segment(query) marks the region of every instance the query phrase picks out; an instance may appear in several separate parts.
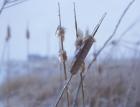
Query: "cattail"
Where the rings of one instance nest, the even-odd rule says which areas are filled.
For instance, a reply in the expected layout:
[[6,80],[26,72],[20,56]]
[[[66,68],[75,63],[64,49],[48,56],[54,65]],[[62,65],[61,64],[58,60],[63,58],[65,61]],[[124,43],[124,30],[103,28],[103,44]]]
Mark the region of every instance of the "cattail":
[[[26,36],[25,34],[26,38],[26,49],[27,61],[30,53],[30,32],[28,26],[26,30]],[[28,61],[27,66],[27,72],[31,71],[30,70],[30,65]]]
[[[60,61],[63,65],[64,75],[65,80],[67,80],[67,76],[66,65],[67,55],[65,50],[64,49],[64,45],[63,45],[65,34],[65,28],[61,26],[61,16],[60,9],[60,5],[58,2],[59,16],[58,14],[59,18],[59,25],[56,32],[59,39],[59,57]],[[67,99],[67,106],[70,107],[69,97],[68,88],[67,86],[66,88],[67,90],[66,91],[67,97],[66,95]],[[61,99],[62,98],[60,98],[55,106],[56,107],[57,107],[58,104]]]
[[7,42],[10,40],[11,36],[11,29],[9,25],[7,28],[7,35],[5,39],[6,43]]
[[30,38],[30,32],[28,26],[26,30],[26,34],[27,46],[27,57],[29,54],[29,44],[30,40],[29,42]]
[[[8,49],[7,50],[6,55],[7,53],[7,66],[6,64],[7,72],[7,77],[6,78],[9,85],[9,81],[10,73],[9,75],[10,70],[9,66],[10,56],[10,45],[11,33],[11,29],[9,25],[8,24],[7,30],[7,34],[5,40],[5,47],[3,47]],[[9,95],[6,100],[7,106],[10,106],[9,97]],[[4,51],[2,57],[3,56],[4,58],[4,53],[5,53]],[[6,50],[7,49],[4,49],[5,52]],[[9,88],[6,89],[9,90]]]
[[67,59],[67,55],[65,49],[64,51],[63,41],[64,43],[65,33],[65,28],[63,27],[58,26],[57,30],[57,34],[59,41],[59,58],[60,62],[65,62]]
[[[106,15],[105,13],[102,18],[101,18],[99,22],[96,26],[92,34],[92,36],[88,36],[88,37],[84,43],[76,53],[74,60],[73,58],[71,69],[70,68],[71,75],[64,87],[63,86],[62,92],[61,92],[55,105],[55,107],[57,107],[57,106],[61,99],[64,93],[71,81],[73,76],[74,75],[78,72],[81,66],[81,65],[84,61],[92,45],[95,40],[94,37],[98,30],[103,20]],[[83,82],[80,81],[80,83],[78,89],[78,90],[76,94],[78,95],[79,91],[80,88],[79,87],[81,87],[81,86]],[[85,77],[85,76],[84,76],[82,80],[83,81]]]
[[30,32],[28,28],[27,27],[26,34],[26,39],[29,40],[30,38]]
[[73,75],[74,75],[78,72],[80,67],[81,67],[81,65],[84,61],[92,45],[94,41],[94,38],[92,36],[88,36],[80,48],[77,52],[74,59],[72,63],[72,66],[70,71],[72,74]]

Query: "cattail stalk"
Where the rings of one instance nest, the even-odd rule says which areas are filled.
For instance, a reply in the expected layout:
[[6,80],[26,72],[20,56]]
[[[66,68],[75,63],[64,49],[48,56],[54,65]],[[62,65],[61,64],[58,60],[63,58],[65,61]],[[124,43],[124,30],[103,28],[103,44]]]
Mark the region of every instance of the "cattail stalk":
[[30,49],[29,51],[30,45],[30,32],[28,28],[27,27],[26,34],[26,41],[27,39],[26,44],[26,50],[27,54],[26,52],[27,56],[27,71],[29,74],[29,60],[28,62],[29,58],[28,60],[29,56],[30,52],[29,53]]
[[[59,16],[58,14],[59,18],[59,25],[57,30],[58,32],[59,41],[60,47],[59,54],[60,60],[63,66],[64,75],[64,79],[67,80],[67,75],[66,66],[66,62],[67,58],[66,51],[64,49],[64,45],[63,45],[65,33],[65,29],[61,26],[61,16],[60,9],[60,5],[58,2]],[[67,106],[70,107],[69,95],[68,91],[68,87],[65,88],[67,89],[66,92],[67,96],[66,94],[67,100]],[[58,102],[55,107],[57,107],[57,106],[59,102],[58,100]]]
[[[77,21],[76,15],[75,2],[74,5],[74,12],[75,24],[76,38],[76,51],[78,51],[83,43],[83,39],[82,35],[78,35]],[[84,61],[82,67],[82,72],[80,73],[80,77],[82,84],[82,88],[81,89],[82,93],[82,97],[83,107],[85,107],[84,99],[85,99],[84,89],[83,82],[83,74],[85,66]],[[78,96],[76,98],[78,101]],[[80,36],[81,36],[81,37],[80,38]],[[76,102],[77,102],[77,101],[76,100]]]
[[[10,71],[8,70],[10,70],[9,65],[10,61],[9,63],[10,59],[10,45],[11,33],[11,29],[9,25],[7,28],[7,34],[5,40],[5,44],[7,44],[7,57],[6,55],[7,59],[7,62],[6,60],[7,63],[6,62],[7,65],[7,82],[9,85],[9,80],[10,76],[9,75]],[[10,101],[9,96],[7,96],[7,102],[6,100],[7,106],[8,107],[10,107],[10,103],[9,105],[10,102],[9,99]],[[10,91],[8,87],[8,90],[7,88],[8,92]],[[5,46],[5,48],[6,48],[6,47]]]
[[[89,45],[91,41],[88,41],[89,38],[94,37],[97,32],[100,26],[102,23],[107,13],[106,13],[102,16],[102,18],[99,20],[99,22],[94,29],[92,34],[92,36],[89,36],[88,39],[86,40]],[[83,87],[83,81],[84,81],[85,75],[82,75],[82,79],[80,80],[80,83],[79,82],[78,89],[77,88],[76,96],[74,101],[73,107],[76,107],[77,105],[76,106],[77,98],[78,98],[78,94],[79,94],[80,90],[81,87]],[[86,52],[87,50],[90,45],[89,46],[87,45],[87,46],[85,46],[85,50],[83,51],[83,53]],[[93,44],[93,43],[95,40],[93,39],[91,44]],[[75,64],[75,66],[77,65],[78,66],[78,64]],[[78,55],[77,55],[78,56]],[[80,62],[80,61],[79,62]],[[76,68],[77,69],[77,68]],[[87,69],[86,69],[87,70]],[[76,70],[75,70],[76,71]],[[87,71],[86,71],[87,72]]]

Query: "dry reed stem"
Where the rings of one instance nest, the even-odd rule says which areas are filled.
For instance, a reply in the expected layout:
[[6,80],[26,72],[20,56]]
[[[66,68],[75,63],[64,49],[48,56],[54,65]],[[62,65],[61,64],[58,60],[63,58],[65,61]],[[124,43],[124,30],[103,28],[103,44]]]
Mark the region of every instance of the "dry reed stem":
[[7,4],[7,0],[6,0],[2,2],[4,3],[3,4],[0,10],[0,15],[2,13],[3,9],[4,9],[6,4]]
[[64,86],[59,96],[58,97],[58,98],[55,105],[53,106],[56,107],[57,107],[65,91],[70,83],[72,79],[73,75],[71,75],[69,79]]
[[[6,45],[7,43],[7,59],[6,64],[7,70],[6,68],[7,74],[6,79],[7,81],[7,83],[8,85],[10,80],[9,79],[10,75],[9,77],[10,70],[9,66],[10,56],[10,45],[11,33],[11,29],[9,25],[7,28],[7,34],[5,40]],[[10,99],[8,95],[6,101],[7,107],[10,107],[10,103],[9,99]],[[9,89],[10,88],[6,89],[9,90]]]
[[131,25],[126,28],[120,36],[118,40],[120,41],[129,31],[130,33],[130,30],[136,26],[140,21],[140,19],[136,19]]
[[[82,97],[83,107],[85,107],[85,95],[84,90],[83,77],[83,73],[85,70],[85,65],[83,65],[82,68],[82,70],[80,74],[80,79],[81,83],[82,87],[81,85]],[[77,91],[79,92],[77,93],[76,93],[73,103],[73,107],[78,107],[78,94],[80,91],[80,87],[78,87]]]
[[[57,31],[58,29],[58,36],[60,44],[59,56],[60,60],[60,61],[63,65],[64,75],[64,79],[67,80],[67,75],[66,66],[66,62],[67,58],[66,51],[64,49],[64,45],[63,45],[65,34],[65,30],[61,25],[61,18],[60,5],[58,1],[59,16],[58,14],[59,18],[59,25]],[[67,106],[70,107],[69,95],[68,91],[68,87],[66,87],[66,92],[67,102]],[[60,98],[55,106],[56,107],[57,107],[58,104],[61,99],[62,98]]]
[[[6,38],[5,36],[5,41],[2,52],[1,59],[1,64],[3,62],[5,53],[7,51],[7,53],[10,53],[9,52],[9,48],[10,48],[9,44],[11,37],[11,29],[9,25],[7,27]],[[7,54],[7,57],[9,57],[9,55]],[[7,50],[6,50],[6,49],[7,49]]]
[[79,36],[77,32],[78,32],[77,22],[76,11],[75,6],[75,2],[74,5],[74,12],[75,24],[76,36],[78,39],[78,35]]
[[[29,29],[27,26],[26,33],[26,50],[27,54],[26,52],[27,56],[27,61],[28,61],[28,59],[30,52],[30,35],[31,37]],[[28,73],[30,70],[30,66],[29,62],[27,62],[27,71]]]

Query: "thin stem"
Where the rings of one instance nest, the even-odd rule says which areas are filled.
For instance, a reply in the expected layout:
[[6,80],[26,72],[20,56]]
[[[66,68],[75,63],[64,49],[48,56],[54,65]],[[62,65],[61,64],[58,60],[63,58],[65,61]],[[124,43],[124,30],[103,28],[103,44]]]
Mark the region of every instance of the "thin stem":
[[54,107],[57,107],[63,95],[69,84],[72,79],[73,75],[71,75],[69,79],[65,85],[64,86],[61,93],[60,94],[56,103]]
[[84,90],[83,77],[83,73],[81,71],[80,76],[82,84],[82,89],[81,87],[82,91],[82,95],[83,107],[85,107],[85,94]]
[[27,0],[21,0],[23,1],[16,0],[16,2],[12,1],[14,2],[7,3],[7,5],[5,5],[4,9],[5,9],[18,5],[23,3],[24,2],[29,1]]
[[75,26],[76,36],[78,39],[78,31],[77,22],[76,11],[75,6],[75,2],[74,5],[74,14],[75,22]]
[[[66,63],[65,58],[63,62],[62,60],[64,74],[64,79],[67,80],[67,74],[66,67]],[[57,30],[61,30],[62,29],[61,22],[61,16],[60,5],[58,1],[58,7],[59,11],[58,9],[59,13],[58,15],[59,17],[59,27],[61,27]],[[59,39],[60,43],[60,50],[64,51],[63,39],[60,35]],[[70,107],[69,97],[68,88],[67,86],[66,88],[66,92],[67,96],[66,94],[67,100],[67,106]],[[62,95],[63,95],[63,94],[62,93]],[[61,101],[61,98],[60,99]],[[58,102],[59,104],[59,101]],[[56,104],[56,106],[57,106],[57,105]]]
[[[82,77],[80,81],[80,85],[77,89],[76,93],[73,104],[73,107],[78,107],[78,96],[80,91],[81,85],[83,87],[83,82],[84,78],[82,74]],[[83,89],[82,90],[83,97],[84,99]]]
[[0,10],[0,15],[2,13],[3,9],[4,9],[6,4],[7,4],[7,0],[4,0],[3,4]]
[[136,0],[132,0],[125,9],[122,14],[118,22],[115,27],[114,31],[113,32],[109,37],[104,44],[99,50],[96,55],[93,59],[88,66],[88,69],[91,69],[89,68],[93,65],[92,64],[97,58],[104,49],[106,46],[115,35],[124,17],[129,9],[135,1]]

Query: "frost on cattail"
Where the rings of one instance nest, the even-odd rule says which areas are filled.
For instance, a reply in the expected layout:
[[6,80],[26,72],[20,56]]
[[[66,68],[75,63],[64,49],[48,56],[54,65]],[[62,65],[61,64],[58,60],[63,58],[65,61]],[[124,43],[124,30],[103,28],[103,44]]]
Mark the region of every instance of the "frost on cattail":
[[60,62],[65,62],[67,60],[67,56],[66,51],[62,50],[60,50],[59,53],[59,58]]
[[84,33],[87,35],[84,37],[82,31],[78,30],[77,33],[78,36],[77,36],[75,44],[76,48],[75,58],[74,59],[72,63],[72,66],[70,71],[73,75],[77,73],[79,70],[80,69],[82,69],[83,72],[85,68],[84,69],[85,66],[84,61],[93,43],[94,42],[95,42],[94,36],[93,38],[89,33],[89,32]]
[[6,40],[7,43],[10,39],[11,37],[11,29],[9,25],[7,28],[7,33],[5,41]]
[[57,36],[61,38],[62,42],[64,41],[65,35],[65,28],[63,27],[58,26],[56,33],[57,33]]
[[83,32],[82,31],[78,29],[77,33],[78,37],[76,39],[75,46],[77,51],[82,45],[83,43]]
[[73,60],[72,65],[70,72],[74,75],[78,72],[86,57],[94,41],[94,38],[91,36],[87,36],[79,50],[77,50],[75,57]]

